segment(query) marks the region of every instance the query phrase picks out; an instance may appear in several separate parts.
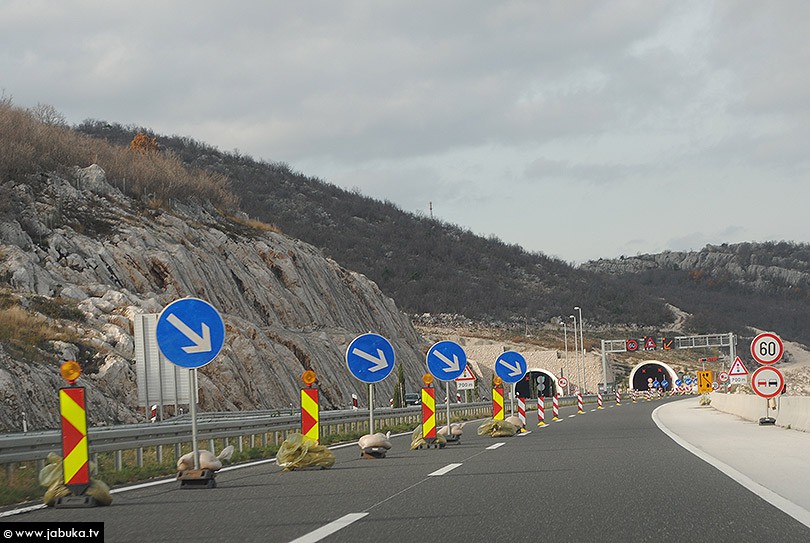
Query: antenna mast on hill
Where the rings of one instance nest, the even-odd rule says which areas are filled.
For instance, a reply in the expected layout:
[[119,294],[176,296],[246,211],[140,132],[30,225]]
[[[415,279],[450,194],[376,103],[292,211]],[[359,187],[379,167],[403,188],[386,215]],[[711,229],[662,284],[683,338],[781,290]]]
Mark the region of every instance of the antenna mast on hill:
[[429,202],[429,206],[430,218],[433,219],[433,209],[432,202],[433,201]]

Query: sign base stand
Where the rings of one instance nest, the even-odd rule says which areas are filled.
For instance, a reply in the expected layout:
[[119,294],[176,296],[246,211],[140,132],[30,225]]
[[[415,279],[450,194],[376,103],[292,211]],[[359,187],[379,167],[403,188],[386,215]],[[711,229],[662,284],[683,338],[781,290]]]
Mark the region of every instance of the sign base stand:
[[214,471],[208,469],[192,470],[179,471],[176,479],[180,481],[181,488],[216,488],[215,473]]
[[94,497],[82,494],[83,495],[71,495],[62,497],[57,499],[54,505],[55,508],[79,508],[96,507],[98,504]]
[[361,450],[361,458],[366,459],[378,459],[385,458],[387,451],[384,447],[368,447]]
[[759,419],[759,425],[775,425],[776,421],[776,419],[772,417],[764,417]]

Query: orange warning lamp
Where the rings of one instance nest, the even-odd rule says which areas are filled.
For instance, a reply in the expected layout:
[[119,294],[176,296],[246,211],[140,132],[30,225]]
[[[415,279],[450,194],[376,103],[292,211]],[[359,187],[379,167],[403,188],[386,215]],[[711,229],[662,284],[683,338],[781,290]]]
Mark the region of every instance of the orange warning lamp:
[[422,380],[425,386],[426,387],[430,387],[434,379],[434,378],[433,374],[427,373],[423,375]]
[[503,379],[498,376],[495,376],[493,379],[493,383],[495,387],[497,387],[501,386],[503,382],[502,380]]
[[310,388],[316,380],[316,375],[314,371],[310,370],[305,370],[301,377],[303,382]]
[[60,369],[61,376],[71,385],[75,383],[75,382],[81,374],[81,367],[76,361],[70,360],[61,364]]

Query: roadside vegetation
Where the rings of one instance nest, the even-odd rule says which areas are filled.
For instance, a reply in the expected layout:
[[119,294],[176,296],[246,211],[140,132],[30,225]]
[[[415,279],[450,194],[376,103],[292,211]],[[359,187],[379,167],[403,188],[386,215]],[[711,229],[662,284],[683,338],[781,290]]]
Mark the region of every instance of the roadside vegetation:
[[97,138],[89,137],[68,127],[61,116],[46,105],[29,110],[14,107],[10,98],[3,96],[0,100],[0,184],[23,181],[28,175],[56,172],[71,180],[74,168],[98,164],[105,171],[108,181],[130,196],[153,200],[163,205],[172,199],[185,200],[193,197],[200,201],[208,201],[223,209],[238,209],[238,198],[229,190],[226,176],[203,170],[188,167],[171,151],[160,148],[157,141],[144,135],[132,137],[131,145],[124,146],[112,144]]

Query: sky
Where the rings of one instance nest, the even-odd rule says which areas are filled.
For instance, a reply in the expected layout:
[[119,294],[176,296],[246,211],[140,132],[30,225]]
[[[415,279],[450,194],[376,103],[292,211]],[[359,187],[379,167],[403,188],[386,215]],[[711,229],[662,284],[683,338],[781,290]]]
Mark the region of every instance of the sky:
[[187,136],[229,152],[236,151],[262,161],[287,163],[293,170],[439,220],[575,264],[594,259],[703,248],[707,244],[777,240],[810,242],[807,208],[810,198],[810,39],[806,31],[810,2],[742,0],[499,1],[477,0],[210,1],[0,0],[0,89],[17,107],[54,106],[72,126],[90,118],[145,127],[159,134]]

